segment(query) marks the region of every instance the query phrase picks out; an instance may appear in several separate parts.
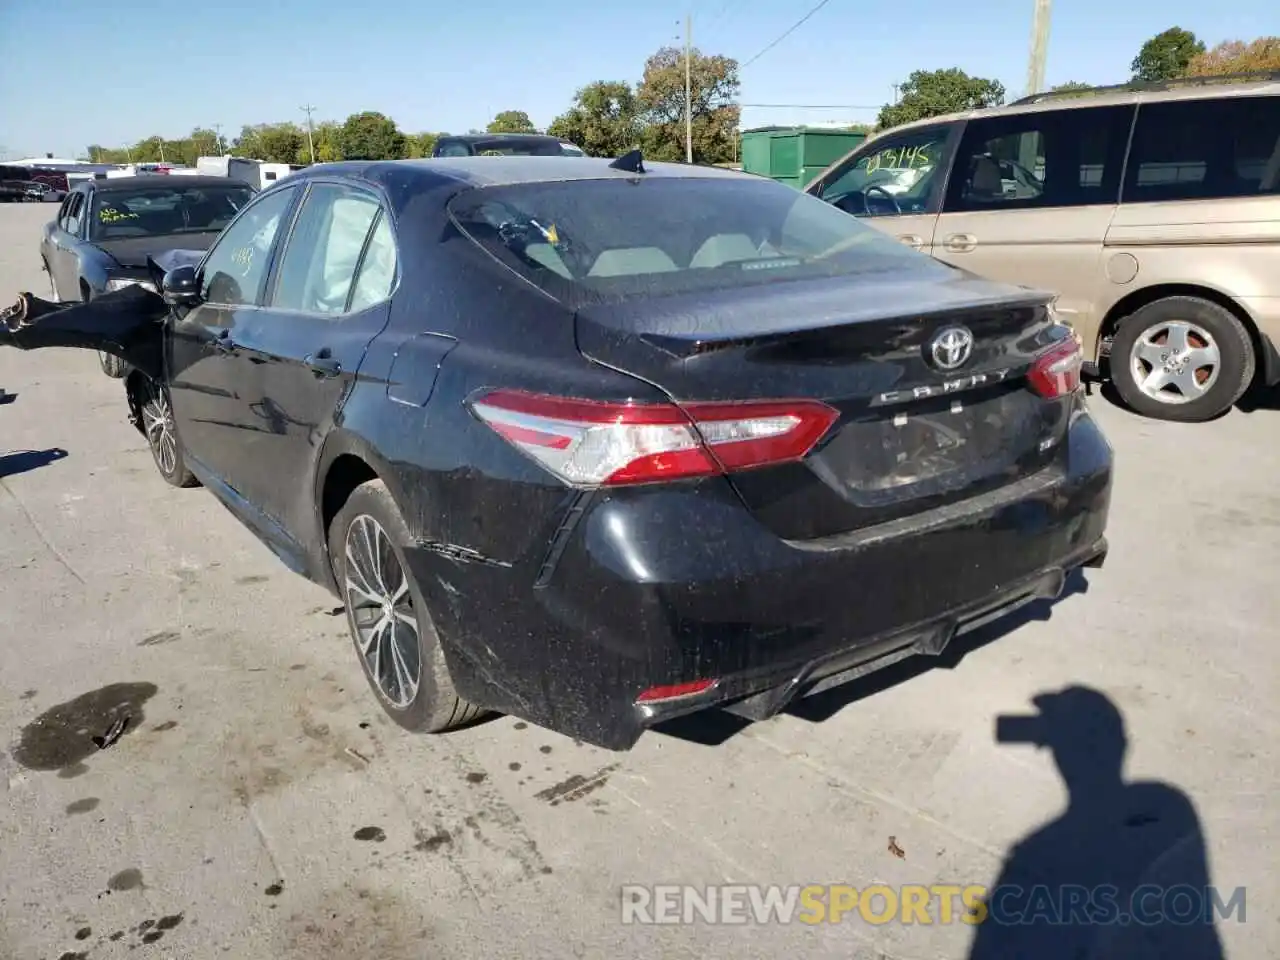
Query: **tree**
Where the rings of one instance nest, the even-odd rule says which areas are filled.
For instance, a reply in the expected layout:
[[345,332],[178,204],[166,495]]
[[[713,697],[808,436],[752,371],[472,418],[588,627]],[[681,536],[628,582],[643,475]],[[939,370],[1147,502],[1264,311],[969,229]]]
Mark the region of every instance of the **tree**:
[[1005,90],[1002,84],[995,80],[970,76],[958,67],[931,71],[918,70],[911,73],[901,86],[898,102],[884,105],[878,116],[878,126],[881,130],[929,117],[1000,105],[1004,102]]
[[312,162],[311,153],[311,143],[315,146],[315,162],[320,163],[339,161],[343,159],[340,143],[340,126],[333,122],[325,121],[314,125],[309,143],[306,131],[302,130],[297,152],[292,162],[300,164],[308,164]]
[[498,113],[487,125],[486,132],[493,134],[524,133],[537,133],[536,128],[525,111],[511,110],[506,110]]
[[233,143],[231,152],[239,156],[273,162],[294,163],[300,148],[306,145],[306,133],[293,122],[280,123],[268,123],[246,126],[242,130],[240,135]]
[[[706,164],[729,161],[734,158],[740,109],[736,102],[740,87],[737,61],[729,57],[706,55],[695,49],[690,52],[692,148],[694,162]],[[685,52],[673,47],[663,47],[648,59],[636,95],[639,117],[644,125],[641,138],[645,154],[656,160],[685,160]]]
[[1198,54],[1191,60],[1186,71],[1186,76],[1216,76],[1265,71],[1280,71],[1280,36],[1258,38],[1250,43],[1241,41],[1226,41],[1207,51]]
[[589,156],[616,157],[636,147],[640,141],[640,125],[635,94],[628,83],[621,81],[597,81],[579,89],[569,110],[555,119],[547,129],[549,134],[577,145]]
[[1051,92],[1083,91],[1093,89],[1092,85],[1086,83],[1075,81],[1069,81],[1056,85],[1051,88]]
[[405,136],[405,157],[411,159],[430,157],[437,141],[441,135],[436,133],[424,132],[415,135],[409,134]]
[[1197,56],[1205,52],[1205,45],[1191,32],[1176,26],[1168,29],[1146,41],[1131,63],[1131,68],[1134,80],[1149,81],[1159,81],[1173,79],[1184,76],[1191,61]]
[[370,111],[350,115],[339,130],[338,139],[342,155],[345,159],[378,160],[398,159],[404,155],[405,138],[391,119],[380,113]]

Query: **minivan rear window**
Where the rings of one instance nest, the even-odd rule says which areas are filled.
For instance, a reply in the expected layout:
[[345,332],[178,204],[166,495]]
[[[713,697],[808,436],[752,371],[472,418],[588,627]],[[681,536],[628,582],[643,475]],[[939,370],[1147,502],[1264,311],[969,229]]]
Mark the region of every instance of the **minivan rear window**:
[[948,272],[952,270],[816,198],[764,178],[652,177],[648,179],[577,180],[477,188],[456,196],[449,206],[457,225],[470,239],[545,291],[570,304],[739,288],[810,278],[845,276],[891,271]]

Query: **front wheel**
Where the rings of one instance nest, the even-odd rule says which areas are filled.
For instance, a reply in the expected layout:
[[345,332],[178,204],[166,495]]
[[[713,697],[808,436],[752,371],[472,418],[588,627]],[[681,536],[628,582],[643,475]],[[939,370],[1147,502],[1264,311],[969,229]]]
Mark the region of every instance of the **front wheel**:
[[356,488],[332,522],[328,536],[332,568],[345,606],[350,633],[363,671],[382,708],[393,721],[409,731],[442,732],[478,718],[482,710],[460,698],[455,689],[429,611],[404,555],[404,546],[411,542],[409,531],[385,484],[375,479]]
[[1229,410],[1247,390],[1255,374],[1256,357],[1250,337],[1240,320],[1223,306],[1197,297],[1178,296],[1161,299],[1142,307],[1123,321],[1112,343],[1109,360],[1111,379],[1124,401],[1134,411],[1151,418],[1185,422],[1204,422]]
[[142,385],[142,401],[139,408],[144,432],[158,471],[167,484],[177,487],[192,487],[199,483],[185,464],[185,451],[177,434],[167,389],[161,383],[148,379]]

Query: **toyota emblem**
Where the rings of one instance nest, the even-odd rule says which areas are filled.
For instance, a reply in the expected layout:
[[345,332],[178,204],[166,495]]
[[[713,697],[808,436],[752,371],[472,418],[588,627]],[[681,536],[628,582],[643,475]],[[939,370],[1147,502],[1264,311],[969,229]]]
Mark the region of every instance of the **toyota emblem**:
[[957,369],[965,364],[972,354],[974,339],[972,332],[963,326],[950,326],[939,331],[930,343],[930,356],[934,366],[941,370],[948,371]]

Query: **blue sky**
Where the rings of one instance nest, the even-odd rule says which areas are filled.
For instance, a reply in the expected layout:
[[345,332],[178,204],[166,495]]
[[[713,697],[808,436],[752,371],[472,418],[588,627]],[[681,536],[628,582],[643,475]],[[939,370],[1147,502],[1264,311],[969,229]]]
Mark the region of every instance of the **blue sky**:
[[[482,126],[500,109],[521,109],[542,127],[568,106],[576,88],[597,79],[639,80],[645,58],[663,44],[676,43],[691,9],[696,47],[746,61],[803,15],[817,0],[470,0],[442,3],[352,3],[347,0],[274,0],[160,4],[135,0],[4,0],[0,5],[0,149],[11,155],[76,155],[90,142],[113,146],[155,134],[174,137],[217,123],[231,136],[245,123],[303,119],[300,104],[315,104],[317,119],[340,119],[359,110],[381,110],[407,131],[459,131]],[[1033,0],[833,0],[779,45],[742,72],[743,103],[849,105],[843,110],[745,109],[744,125],[840,120],[867,121],[911,70],[954,66],[1002,81],[1014,96],[1024,84]],[[1128,64],[1144,39],[1174,24],[1192,30],[1209,44],[1277,32],[1276,0],[1229,0],[1220,4],[1192,0],[1056,0],[1046,81],[1120,82],[1128,77]]]

